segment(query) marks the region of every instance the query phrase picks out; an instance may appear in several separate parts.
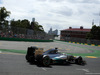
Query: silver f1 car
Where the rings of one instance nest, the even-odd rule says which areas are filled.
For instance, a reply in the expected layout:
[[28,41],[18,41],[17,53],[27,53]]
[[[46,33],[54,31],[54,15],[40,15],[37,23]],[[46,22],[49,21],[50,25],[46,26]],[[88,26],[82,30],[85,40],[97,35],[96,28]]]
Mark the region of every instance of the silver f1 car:
[[36,62],[37,64],[45,66],[49,66],[51,64],[69,64],[73,63],[81,65],[85,65],[86,63],[81,56],[77,56],[75,57],[71,55],[67,54],[60,53],[57,48],[53,49],[50,49],[44,52],[43,53],[43,48],[32,47],[28,47],[27,53],[26,56],[26,60],[31,63],[32,63]]

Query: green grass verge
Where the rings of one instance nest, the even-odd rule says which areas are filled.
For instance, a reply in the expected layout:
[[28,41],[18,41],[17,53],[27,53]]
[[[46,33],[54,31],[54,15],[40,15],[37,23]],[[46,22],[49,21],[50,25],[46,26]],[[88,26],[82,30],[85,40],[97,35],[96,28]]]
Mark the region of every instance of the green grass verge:
[[26,51],[24,50],[20,50],[8,49],[0,49],[0,51],[4,52],[8,52],[17,53],[26,54]]

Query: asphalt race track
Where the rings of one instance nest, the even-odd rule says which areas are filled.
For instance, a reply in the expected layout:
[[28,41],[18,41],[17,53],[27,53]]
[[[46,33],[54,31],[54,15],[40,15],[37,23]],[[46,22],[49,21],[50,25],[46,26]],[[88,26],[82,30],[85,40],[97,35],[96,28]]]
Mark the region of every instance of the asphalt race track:
[[[78,65],[74,64],[68,65],[51,65],[50,67],[46,67],[38,66],[34,64],[29,64],[25,59],[25,54],[17,53],[12,53],[8,51],[4,52],[2,51],[4,50],[0,50],[0,75],[100,75],[100,56],[96,56],[94,52],[94,57],[97,57],[95,58],[88,57],[84,57],[85,61],[86,59],[87,65],[83,66]],[[88,53],[93,53],[95,49],[96,50],[99,51],[100,49],[100,47],[94,46],[85,45],[75,44],[64,42],[57,41],[48,43],[36,42],[17,42],[11,41],[13,42],[7,41],[0,41],[0,49],[8,49],[23,50],[23,51],[28,49],[27,48],[27,47],[32,46],[36,46],[44,48],[44,50],[46,50],[50,48],[53,48],[58,47],[61,52],[66,52],[75,54],[74,53],[86,53],[90,54]]]
[[96,74],[100,75],[100,60],[98,57],[97,59],[91,58],[85,58],[86,62],[87,60],[87,65],[83,66],[78,65],[74,64],[68,65],[51,65],[51,67],[40,67],[34,64],[32,65],[28,63],[27,62],[25,59],[25,55],[14,54],[8,53],[2,53],[4,54],[0,54],[0,75],[98,75]]

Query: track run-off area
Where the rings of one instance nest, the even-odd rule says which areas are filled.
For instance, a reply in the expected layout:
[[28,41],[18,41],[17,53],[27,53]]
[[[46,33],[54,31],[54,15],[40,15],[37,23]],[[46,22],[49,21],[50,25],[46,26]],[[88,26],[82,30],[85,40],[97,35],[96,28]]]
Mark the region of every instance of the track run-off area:
[[[51,42],[26,42],[10,41],[0,41],[0,75],[100,75],[100,47],[96,46],[85,45],[72,43],[66,42],[57,41]],[[54,65],[56,64],[49,66],[51,67],[46,67],[38,66],[34,64],[30,64],[26,61],[25,57],[27,50],[28,46],[29,47],[32,46],[36,46],[40,48],[44,48],[44,51],[50,49],[50,48],[54,48],[57,47],[60,52],[68,54],[71,54],[75,56],[82,56],[86,62],[87,64],[83,66],[81,65],[74,64],[66,65]]]
[[100,47],[96,46],[87,45],[79,44],[72,43],[59,41],[49,42],[25,42],[11,41],[0,41],[0,53],[7,53],[8,52],[13,53],[26,54],[27,50],[28,47],[32,46],[36,46],[40,48],[43,48],[45,50],[43,51],[50,49],[50,48],[54,48],[57,47],[58,48],[60,52],[67,54],[70,54],[76,56],[81,56],[87,58],[99,58],[100,56]]

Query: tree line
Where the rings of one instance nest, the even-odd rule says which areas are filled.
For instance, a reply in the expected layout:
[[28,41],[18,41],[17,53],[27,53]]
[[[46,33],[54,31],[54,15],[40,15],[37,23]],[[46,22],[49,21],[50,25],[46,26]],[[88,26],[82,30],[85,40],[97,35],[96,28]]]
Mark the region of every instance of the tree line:
[[90,32],[88,33],[87,34],[87,39],[93,39],[100,40],[100,26],[93,25]]
[[6,27],[6,26],[19,27],[20,28],[31,29],[35,31],[43,31],[44,33],[44,29],[42,25],[41,25],[37,22],[30,22],[30,21],[26,19],[22,20],[18,19],[20,20],[14,20],[14,19],[10,21],[6,20],[6,18],[10,17],[11,12],[6,10],[6,8],[4,7],[0,7],[0,28],[1,30],[2,26]]

